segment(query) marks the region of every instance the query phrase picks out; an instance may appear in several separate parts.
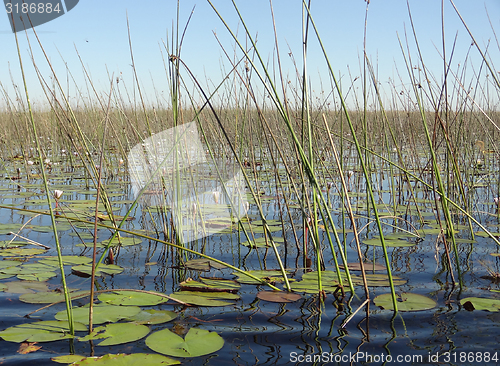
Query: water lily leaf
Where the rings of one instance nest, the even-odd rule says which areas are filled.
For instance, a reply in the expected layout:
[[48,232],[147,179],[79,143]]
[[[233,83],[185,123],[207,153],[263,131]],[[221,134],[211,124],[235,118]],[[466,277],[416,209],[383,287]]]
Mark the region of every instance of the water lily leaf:
[[43,292],[48,292],[48,287],[45,282],[31,281],[13,281],[11,282],[2,283],[7,287],[3,292],[14,293],[19,293],[23,294],[28,293],[34,293],[38,291]]
[[8,234],[11,232],[18,232],[22,227],[22,225],[21,224],[13,223],[10,224],[0,223],[0,234]]
[[223,306],[230,305],[234,304],[234,301],[240,298],[238,295],[225,292],[207,292],[185,291],[180,291],[174,293],[170,295],[171,297],[181,301],[192,305],[205,306]]
[[187,261],[184,265],[188,269],[204,271],[208,271],[212,268],[221,269],[226,267],[226,266],[208,259],[201,258],[199,259],[192,259]]
[[[65,297],[63,292],[57,291],[48,292],[30,293],[24,294],[19,297],[19,300],[26,303],[41,304],[48,304],[55,303],[60,301],[64,301]],[[72,299],[89,295],[89,292],[86,290],[79,290],[81,291],[69,292]]]
[[115,291],[112,293],[102,293],[97,297],[101,301],[113,305],[124,305],[147,306],[151,306],[159,304],[168,301],[168,298],[167,298],[149,293],[138,292],[132,291]]
[[[140,307],[132,306],[121,306],[96,304],[93,308],[93,324],[99,324],[116,322],[122,319],[127,319],[135,315],[141,311]],[[89,318],[89,312],[88,305],[73,309],[73,315],[74,321],[79,322],[84,324],[88,324]],[[55,315],[56,320],[63,320],[67,321],[67,314],[66,310],[62,310]]]
[[[386,245],[386,247],[408,247],[416,245],[416,244],[417,243],[408,241],[405,239],[385,239],[384,237],[384,241]],[[375,238],[363,240],[362,243],[368,245],[378,246],[382,246],[382,241],[381,243],[380,237],[373,237]],[[431,234],[427,231],[426,232],[427,234]]]
[[283,291],[260,291],[257,295],[257,297],[261,300],[272,302],[283,303],[293,302],[298,300],[302,297],[298,294],[285,292]]
[[[281,271],[275,270],[254,270],[250,271],[246,272],[256,277],[261,279],[268,283],[283,282],[285,281],[282,275]],[[237,282],[245,284],[255,284],[257,285],[262,283],[246,275],[239,272],[234,272],[231,274],[239,276],[236,280]]]
[[216,292],[220,291],[227,292],[237,292],[240,288],[240,284],[236,282],[231,280],[219,279],[211,279],[201,278],[201,282],[195,281],[189,278],[181,283],[180,282],[180,286],[183,290],[206,291],[211,291]]
[[[434,308],[437,304],[434,300],[426,296],[418,294],[410,293],[402,293],[398,295],[397,302],[398,300],[397,306],[399,311],[419,311],[426,310]],[[388,310],[393,310],[392,296],[389,292],[389,294],[383,294],[376,297],[373,300],[376,306],[378,306]]]
[[[387,274],[379,274],[367,273],[366,276],[367,281],[367,285],[371,287],[389,287],[390,283]],[[393,276],[393,286],[400,286],[406,284],[406,280],[396,276]],[[363,280],[361,275],[357,275],[355,276],[351,276],[354,284],[359,286],[363,286]]]
[[42,346],[36,346],[37,342],[23,342],[20,346],[17,352],[17,353],[22,354],[26,354],[30,353],[35,352],[42,348]]
[[484,310],[492,312],[496,312],[500,311],[500,299],[485,298],[475,297],[469,297],[460,300],[460,303],[465,306],[466,302],[472,304],[472,310]]
[[[365,262],[364,265],[364,270],[367,271],[377,271],[386,270],[386,267],[382,265],[371,263]],[[361,271],[361,267],[358,261],[353,263],[348,263],[348,267],[349,271]],[[340,264],[339,267],[344,270],[344,265]]]
[[[267,244],[266,242],[266,238],[265,236],[263,237],[259,237],[252,241],[246,241],[241,243],[241,245],[253,248],[260,248],[264,247],[265,248],[272,247],[271,241],[267,237]],[[273,238],[274,244],[275,242],[276,247],[280,246],[280,242],[282,242],[285,240],[282,238]]]
[[57,276],[57,273],[53,272],[40,272],[36,273],[26,274],[21,274],[17,275],[17,278],[21,280],[36,281],[45,281],[53,277]]
[[143,310],[133,316],[128,318],[127,320],[135,322],[139,324],[159,324],[168,322],[176,318],[178,314],[172,311],[160,310],[148,309],[150,310]]
[[164,356],[157,354],[151,354],[135,353],[133,354],[108,354],[98,357],[87,357],[75,355],[58,356],[51,359],[56,362],[66,364],[71,363],[72,366],[76,366],[93,365],[98,364],[104,366],[142,366],[146,365],[149,366],[162,365],[164,366],[180,364],[180,361]]
[[38,255],[43,253],[47,250],[46,249],[36,248],[7,248],[9,249],[4,249],[0,250],[0,256],[10,257],[13,256],[31,256]]
[[116,345],[136,341],[146,336],[149,332],[149,328],[145,325],[134,323],[118,323],[114,324],[107,324],[107,325],[95,328],[92,333],[82,338],[79,338],[79,341],[86,341],[100,339],[105,339],[96,345],[103,346]]
[[[97,268],[95,272],[95,276],[101,276],[104,274],[112,275],[121,273],[123,270],[123,268],[117,265],[109,264],[100,264]],[[90,277],[92,272],[92,265],[87,264],[76,266],[71,268],[73,273],[81,276]]]
[[217,333],[208,331],[203,329],[191,328],[186,335],[184,339],[183,338],[167,329],[156,332],[149,336],[146,340],[146,345],[154,351],[171,356],[180,357],[198,357],[215,352],[222,348],[224,344],[224,340]]
[[[0,332],[0,337],[7,341],[20,343],[21,342],[46,342],[69,338],[73,337],[69,334],[68,321],[40,321],[38,322],[22,324],[8,328]],[[86,331],[87,327],[81,323],[75,322],[74,325],[76,331]]]

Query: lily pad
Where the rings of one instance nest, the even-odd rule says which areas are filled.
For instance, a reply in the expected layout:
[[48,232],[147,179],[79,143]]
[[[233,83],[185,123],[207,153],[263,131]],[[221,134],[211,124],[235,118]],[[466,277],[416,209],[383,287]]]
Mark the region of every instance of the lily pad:
[[[123,268],[117,265],[109,264],[100,264],[97,268],[95,272],[95,276],[101,276],[104,274],[112,275],[121,273],[123,270]],[[76,274],[81,276],[90,277],[92,272],[92,265],[88,264],[72,267],[72,272]]]
[[55,357],[51,359],[56,362],[66,364],[71,363],[72,366],[82,366],[99,364],[105,366],[121,366],[125,365],[130,366],[140,366],[149,365],[147,366],[163,365],[163,366],[180,364],[180,361],[164,356],[157,354],[151,354],[136,353],[132,354],[108,354],[98,357],[88,357],[76,355],[68,355]]
[[261,300],[267,301],[271,302],[284,303],[294,302],[300,299],[302,297],[298,294],[281,291],[260,291],[257,295],[257,297]]
[[[264,237],[261,237],[257,238],[253,241],[246,241],[241,243],[241,245],[253,248],[263,248],[261,247],[267,248],[272,247],[272,244],[269,238]],[[277,248],[280,244],[279,242],[283,242],[283,238],[272,238],[275,244]],[[267,238],[267,243],[266,241]]]
[[112,293],[103,293],[98,296],[98,299],[103,302],[113,305],[124,305],[147,306],[151,306],[159,304],[168,301],[168,299],[162,296],[155,295],[150,293],[137,292],[133,291],[116,291]]
[[227,267],[222,264],[218,263],[214,261],[203,258],[199,259],[193,259],[189,260],[184,264],[186,268],[194,270],[208,271],[212,268],[221,269]]
[[107,325],[95,328],[92,333],[82,338],[79,338],[79,341],[86,341],[100,339],[105,339],[96,345],[100,346],[106,346],[122,344],[139,340],[147,335],[150,331],[148,327],[144,325],[135,323],[118,323],[114,324],[107,324]]
[[180,291],[174,293],[170,295],[171,297],[184,302],[192,305],[205,306],[225,306],[234,304],[234,301],[240,298],[238,295],[225,292],[207,292],[185,291]]
[[[79,265],[86,264],[92,262],[92,259],[84,256],[62,256],[62,260],[64,265]],[[52,266],[57,267],[59,266],[59,262],[57,257],[52,257],[48,258],[45,258],[38,261],[38,263],[44,264]]]
[[[267,283],[284,282],[284,279],[282,275],[281,271],[275,270],[255,270],[246,272],[256,277],[261,279]],[[234,272],[231,274],[239,276],[236,280],[237,282],[245,284],[255,284],[257,285],[263,283],[256,280],[246,275],[239,272]]]
[[150,309],[148,310],[143,310],[133,316],[128,318],[127,320],[135,322],[139,324],[160,324],[168,322],[174,319],[178,316],[175,312],[171,311]]
[[[386,270],[386,267],[382,265],[372,263],[368,263],[366,262],[364,263],[363,263],[365,272],[366,271],[377,271]],[[353,263],[349,263],[347,264],[349,271],[361,271],[361,267],[359,262],[355,262]],[[344,269],[344,264],[343,266],[342,264],[338,266],[342,269]]]
[[231,280],[219,279],[211,279],[201,278],[201,282],[195,281],[189,278],[185,281],[181,282],[180,285],[183,290],[205,291],[220,292],[237,292],[240,288],[240,284],[236,282]]
[[147,346],[156,352],[175,357],[197,357],[209,354],[217,351],[223,347],[224,341],[217,333],[202,329],[191,328],[186,335],[184,339],[178,335],[167,329],[156,332],[149,336],[145,341]]
[[[68,321],[40,321],[36,322],[23,324],[8,328],[0,332],[0,337],[7,341],[14,342],[46,342],[69,338],[73,337],[69,334]],[[87,327],[83,324],[75,322],[74,325],[76,331],[86,331]]]
[[[384,240],[386,247],[408,247],[416,245],[416,243],[412,242],[407,241],[409,240],[403,239],[385,239],[384,237]],[[382,246],[382,241],[381,243],[380,237],[373,237],[375,238],[363,240],[362,243],[368,245],[378,246]]]
[[20,294],[40,292],[48,292],[48,287],[45,282],[31,281],[13,281],[11,282],[7,282],[2,284],[7,287],[3,292],[14,293],[20,293]]
[[[402,293],[398,295],[397,302],[397,306],[399,311],[419,311],[426,310],[434,308],[437,304],[434,300],[426,296],[418,294],[410,293]],[[383,294],[376,297],[373,300],[376,306],[378,306],[388,310],[394,310],[393,307],[392,296],[389,292],[389,294]]]
[[[99,324],[116,322],[123,319],[127,319],[139,313],[141,309],[135,306],[126,306],[104,305],[98,304],[93,306],[93,324]],[[84,324],[88,324],[89,318],[89,310],[88,306],[73,308],[73,320]],[[62,310],[55,315],[55,319],[67,321],[67,314],[66,310]]]
[[473,307],[470,309],[475,310],[484,310],[492,312],[496,312],[500,311],[500,299],[485,298],[475,297],[469,297],[467,298],[461,299],[460,302],[462,305],[466,306],[466,303],[470,303]]

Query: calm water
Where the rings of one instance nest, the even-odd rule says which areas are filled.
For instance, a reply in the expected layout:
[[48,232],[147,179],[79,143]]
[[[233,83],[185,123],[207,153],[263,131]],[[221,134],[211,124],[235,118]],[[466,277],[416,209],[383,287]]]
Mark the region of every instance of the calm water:
[[[500,314],[484,311],[467,311],[458,303],[461,298],[472,296],[498,298],[498,294],[488,291],[500,287],[481,277],[488,274],[484,263],[493,271],[499,272],[497,258],[489,255],[499,251],[492,239],[477,237],[474,243],[459,243],[460,264],[463,271],[464,288],[454,287],[449,273],[445,267],[444,249],[435,234],[429,234],[414,246],[389,248],[392,273],[408,282],[396,288],[397,292],[412,292],[428,296],[438,303],[431,311],[401,312],[393,319],[393,312],[376,307],[372,301],[368,318],[364,309],[357,313],[344,329],[339,326],[364,300],[364,289],[356,286],[356,296],[347,295],[341,308],[331,293],[322,304],[315,294],[304,294],[300,301],[284,304],[261,301],[256,296],[265,286],[243,285],[238,293],[242,297],[235,305],[222,307],[184,307],[164,304],[151,308],[178,311],[179,317],[172,322],[150,326],[152,331],[168,328],[181,332],[195,326],[217,332],[225,341],[224,347],[216,353],[203,357],[181,360],[184,365],[273,365],[302,364],[361,365],[372,359],[370,365],[393,364],[467,364],[496,364],[494,357],[500,358]],[[187,278],[210,277],[235,278],[230,269],[199,272],[178,267],[178,255],[158,242],[142,240],[140,244],[120,248],[115,263],[125,268],[122,274],[98,278],[99,289],[116,289],[125,288],[157,291],[169,294],[179,289],[178,284]],[[213,235],[188,245],[214,257],[244,269],[275,269],[279,266],[271,249],[252,250],[239,244],[239,233]],[[302,256],[297,251],[289,217],[296,223],[296,233],[301,240],[303,236],[301,212],[296,208],[285,209],[283,199],[277,198],[271,184],[264,184],[265,198],[263,206],[268,220],[285,220],[285,243],[277,248],[293,279],[299,280],[304,272]],[[63,162],[53,166],[50,188],[64,190],[60,212],[91,212],[96,190],[89,187],[82,168],[71,169]],[[15,184],[8,180],[0,180],[0,204],[36,210],[46,210],[39,180],[19,179]],[[19,302],[19,294],[0,292],[0,329],[37,319],[52,320],[55,313],[65,308],[63,303],[34,314],[30,320],[22,316],[42,306]],[[41,343],[42,350],[26,355],[16,354],[19,344],[0,341],[0,361],[7,365],[52,364],[51,357],[69,353],[70,341]],[[117,214],[124,215],[132,199],[128,178],[123,171],[107,171],[107,187]],[[130,230],[145,230],[155,237],[155,229],[161,228],[159,215],[154,211],[151,217],[140,205],[132,211],[133,220],[124,226]],[[50,226],[50,219],[40,215],[29,222],[19,235],[55,248],[52,232],[40,232],[40,227]],[[484,197],[476,207],[478,219],[490,229],[499,232],[489,189],[481,188],[476,191],[477,197]],[[70,229],[59,232],[64,255],[91,255],[91,250],[81,246],[81,239]],[[142,341],[109,347],[94,347],[95,356],[110,353],[153,353]],[[0,209],[0,224],[26,224],[33,217],[16,210]],[[381,247],[362,245],[364,257],[384,265]],[[89,280],[72,275],[68,267],[66,278],[70,288],[89,289]],[[386,222],[409,229],[402,219],[410,220],[420,232],[414,207],[407,216],[400,212],[398,221],[391,219]],[[324,231],[320,231],[326,269],[333,270],[333,262]],[[366,198],[362,195],[351,200],[358,214],[366,216]],[[74,353],[89,356],[91,351],[89,343],[74,341]],[[350,231],[346,238],[349,262],[358,261]],[[420,191],[419,198],[428,200],[419,204],[423,212],[432,212],[432,202]],[[377,233],[373,224],[362,231],[361,239],[369,239]],[[390,291],[388,287],[370,287],[371,298]],[[76,229],[86,243],[92,243],[88,231],[77,224]],[[340,199],[331,190],[329,197],[333,208],[338,210]],[[111,237],[110,231],[101,229],[98,233],[99,241]],[[382,191],[376,198],[391,203],[388,191]],[[9,163],[6,175],[13,176],[18,163]],[[359,217],[356,225],[362,229],[370,220]],[[58,287],[60,276],[48,280],[52,288]],[[257,207],[251,204],[249,215],[257,219]],[[456,237],[471,238],[467,230],[460,230]],[[429,228],[436,224],[432,215],[425,217]],[[341,215],[335,215],[337,228],[341,227]],[[0,240],[10,240],[12,236],[1,234]],[[487,351],[491,356],[490,362],[483,362]],[[388,182],[380,180],[382,188],[386,189]],[[43,255],[54,255],[56,250],[52,249]],[[352,184],[362,186],[359,180],[353,179]],[[402,203],[406,202],[406,193],[402,193]],[[392,227],[386,227],[387,234],[393,232]],[[85,302],[76,300],[73,304],[80,305]],[[284,236],[279,230],[275,236]],[[387,362],[389,354],[393,362]],[[0,280],[5,283],[14,279]]]

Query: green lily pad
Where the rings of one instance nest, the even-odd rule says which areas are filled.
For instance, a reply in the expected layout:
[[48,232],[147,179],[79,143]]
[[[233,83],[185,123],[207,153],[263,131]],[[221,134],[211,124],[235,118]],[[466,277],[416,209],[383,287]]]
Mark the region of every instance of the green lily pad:
[[165,297],[147,293],[131,291],[116,291],[112,293],[102,293],[97,297],[101,301],[113,305],[124,305],[147,306],[151,306],[159,304],[169,300]]
[[0,250],[0,256],[10,257],[19,256],[31,256],[38,255],[43,253],[47,250],[46,249],[36,248],[7,248],[9,249],[4,249]]
[[[95,272],[95,276],[101,276],[104,274],[112,275],[121,273],[123,270],[123,268],[117,265],[109,264],[100,264],[97,268]],[[81,265],[72,267],[72,272],[79,275],[87,276],[87,277],[91,276],[92,270],[92,265],[88,264]]]
[[[246,272],[256,277],[261,279],[267,283],[284,282],[284,279],[282,275],[281,271],[275,270],[254,270],[250,271]],[[255,284],[257,285],[263,283],[239,272],[234,272],[231,274],[239,276],[236,280],[237,282],[245,284]]]
[[466,302],[472,304],[474,310],[484,310],[492,312],[496,312],[500,311],[500,299],[485,298],[475,297],[470,297],[462,299],[461,298],[460,303],[465,306],[466,306]]
[[149,336],[146,340],[146,345],[156,352],[175,357],[197,357],[209,354],[217,351],[223,347],[225,341],[216,333],[202,329],[190,328],[184,339],[183,338],[167,329],[156,332]]
[[8,240],[4,240],[6,241],[0,241],[0,248],[9,248],[23,246],[28,245],[29,243],[25,241],[19,241],[13,240],[15,241]]
[[189,279],[180,283],[180,285],[183,290],[206,291],[211,291],[218,292],[216,291],[227,292],[237,292],[240,288],[240,284],[236,282],[231,280],[219,279],[211,279],[201,278],[201,282],[196,281]]
[[[416,245],[416,243],[407,241],[406,239],[385,239],[384,237],[384,240],[386,247],[408,247]],[[362,243],[368,245],[378,246],[382,246],[382,241],[381,243],[380,237],[373,237],[375,238],[363,240]]]
[[257,295],[257,297],[261,300],[267,301],[271,302],[284,303],[294,302],[300,299],[302,297],[298,294],[281,291],[260,291]]
[[[127,319],[139,313],[141,309],[135,306],[121,306],[96,304],[93,308],[93,324],[99,324],[116,322],[123,319]],[[73,309],[73,320],[84,324],[88,324],[89,318],[89,309],[87,305],[86,306]],[[66,310],[62,310],[55,315],[56,320],[63,320],[67,321],[67,314]]]
[[128,318],[127,320],[135,322],[139,324],[160,324],[168,322],[176,318],[178,314],[172,311],[160,310],[148,309],[150,310],[142,310],[137,314],[133,316]]
[[[84,256],[62,256],[62,260],[64,265],[79,265],[86,264],[92,262],[92,259]],[[44,264],[52,266],[57,267],[59,266],[59,262],[57,257],[52,257],[48,258],[45,258],[38,261],[38,263]]]
[[187,261],[184,265],[188,269],[204,271],[208,271],[212,268],[221,269],[227,267],[222,264],[218,263],[214,261],[203,258],[199,258],[201,259],[192,259]]
[[[398,311],[419,311],[426,310],[434,308],[438,304],[433,300],[426,296],[418,294],[408,293],[402,293],[398,294],[397,303]],[[376,306],[378,306],[388,310],[394,310],[393,307],[392,295],[390,294],[383,294],[376,297],[373,300]]]
[[192,305],[205,306],[225,306],[234,304],[234,301],[240,298],[238,295],[225,292],[207,292],[185,291],[180,291],[174,293],[170,295],[171,297],[181,301]]
[[[51,291],[53,292],[48,292],[30,293],[24,294],[19,297],[19,300],[26,303],[39,304],[49,304],[59,302],[65,300],[64,293],[59,291]],[[73,298],[78,298],[78,296],[84,297],[89,295],[89,291],[83,290],[79,290],[81,291],[70,292],[70,296]]]
[[7,287],[3,292],[14,293],[20,293],[20,294],[40,292],[48,292],[48,287],[45,282],[31,281],[13,281],[11,282],[7,282],[2,284]]
[[160,365],[164,366],[180,364],[180,361],[164,356],[157,354],[151,354],[135,353],[133,354],[108,354],[98,357],[87,357],[76,355],[68,355],[51,358],[53,361],[66,364],[71,363],[72,366],[82,366],[99,364],[105,366],[121,366],[125,365],[130,366],[142,366],[146,365],[151,366]]
[[114,324],[107,324],[107,325],[95,328],[92,333],[82,338],[79,338],[79,341],[86,341],[100,339],[105,339],[96,345],[100,346],[106,346],[122,344],[139,340],[147,335],[150,331],[148,327],[144,325],[135,323],[118,323]]
[[[68,321],[40,321],[38,322],[22,324],[8,328],[0,332],[0,337],[7,341],[20,343],[21,342],[46,342],[69,338],[73,337],[69,334]],[[87,327],[83,324],[75,322],[74,325],[76,331],[86,331]]]

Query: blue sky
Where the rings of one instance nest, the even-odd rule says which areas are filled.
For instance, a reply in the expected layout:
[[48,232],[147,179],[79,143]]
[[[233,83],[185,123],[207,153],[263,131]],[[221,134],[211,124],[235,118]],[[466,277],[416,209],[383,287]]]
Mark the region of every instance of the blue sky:
[[[103,0],[82,0],[68,14],[35,28],[59,78],[75,104],[81,105],[81,98],[76,91],[76,84],[84,98],[93,97],[85,78],[78,52],[98,91],[105,94],[109,88],[109,75],[119,76],[131,94],[134,87],[127,32],[127,13],[129,22],[136,67],[141,85],[150,105],[168,99],[168,85],[162,57],[166,59],[166,52],[163,45],[169,39],[176,16],[177,1],[171,0],[131,1]],[[345,85],[351,85],[350,80],[362,75],[361,69],[366,2],[362,0],[312,0],[312,14],[326,48],[335,72]],[[205,88],[210,89],[222,80],[230,65],[216,39],[215,34],[231,57],[235,56],[234,43],[221,21],[206,0],[180,0],[180,22],[182,28],[194,7],[194,12],[186,32],[181,57]],[[407,82],[406,71],[398,41],[398,34],[404,42],[406,28],[413,58],[417,59],[405,0],[372,0],[368,7],[367,34],[367,54],[376,70],[380,84],[387,95],[392,93],[391,84],[399,91]],[[441,0],[409,0],[411,11],[425,63],[435,77],[441,79],[443,66],[441,56]],[[301,32],[301,0],[274,0],[273,4],[284,75],[296,83],[297,79],[289,52],[293,54],[297,66],[302,69]],[[500,34],[500,2],[496,0],[477,1],[455,0],[456,5],[483,51],[490,44],[488,49],[493,60],[499,59],[499,48],[486,14],[486,8],[495,31]],[[259,52],[267,60],[273,62],[274,40],[269,0],[235,0],[251,34],[257,35]],[[16,99],[13,83],[22,86],[14,38],[7,17],[3,15],[0,19],[0,40],[2,47],[0,54],[0,81],[10,99]],[[456,70],[462,66],[471,44],[471,39],[447,0],[445,4],[445,30],[448,58],[456,35],[457,39],[452,68]],[[316,94],[323,88],[327,94],[331,89],[325,62],[315,39],[311,33],[308,60],[309,80]],[[40,108],[46,103],[28,53],[28,44],[24,33],[18,33],[32,101]],[[212,0],[215,6],[244,43],[243,29],[230,0]],[[30,30],[28,34],[34,51],[35,62],[46,79],[50,83],[51,72]],[[466,70],[472,76],[479,69],[481,60],[476,49],[472,48],[469,56],[472,63]],[[67,84],[67,67],[76,81]],[[363,82],[359,79],[353,85],[359,91]],[[0,105],[5,106],[3,92]]]

